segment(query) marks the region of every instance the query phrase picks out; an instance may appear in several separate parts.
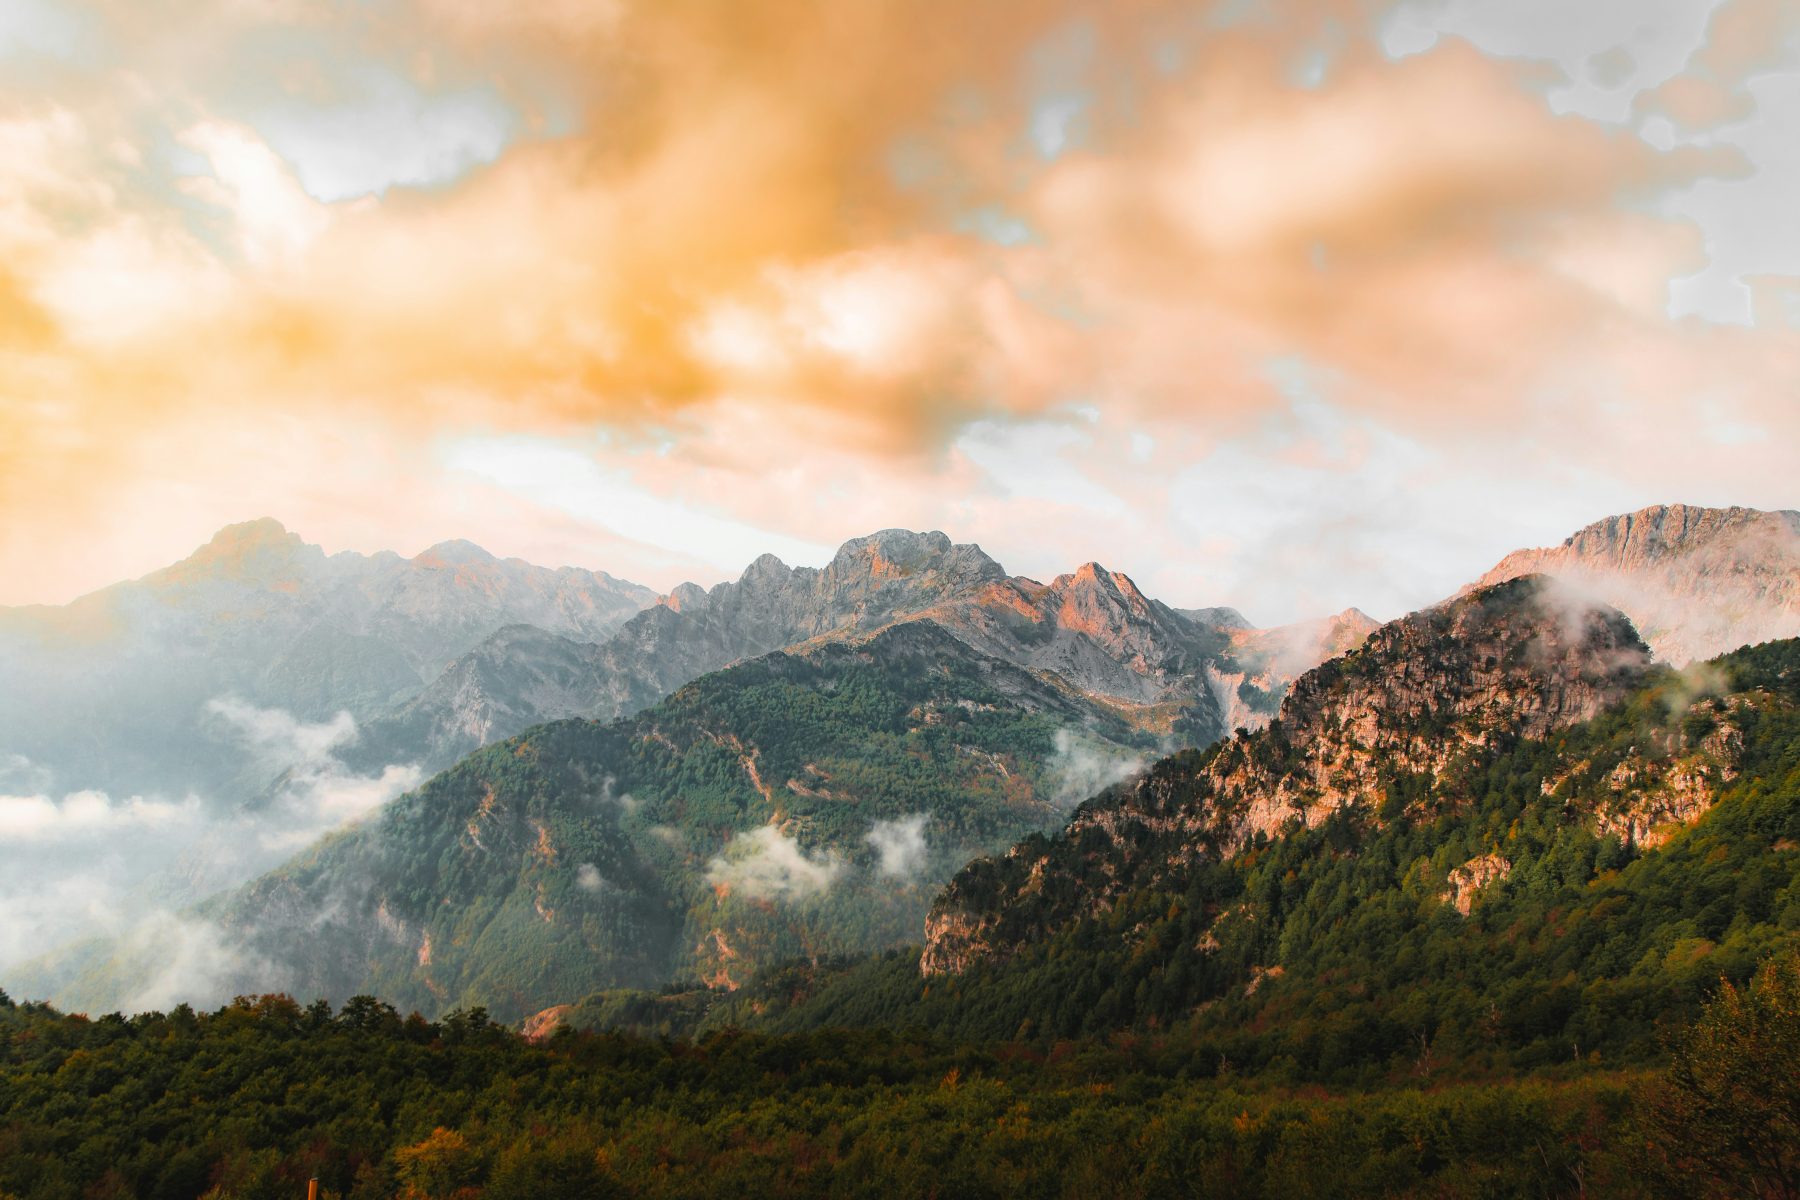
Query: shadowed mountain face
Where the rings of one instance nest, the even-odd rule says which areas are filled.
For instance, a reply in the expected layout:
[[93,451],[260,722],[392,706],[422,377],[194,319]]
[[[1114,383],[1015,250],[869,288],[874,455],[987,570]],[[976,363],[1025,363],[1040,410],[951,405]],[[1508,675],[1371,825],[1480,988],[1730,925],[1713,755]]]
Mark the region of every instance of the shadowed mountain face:
[[467,542],[442,543],[408,560],[393,553],[327,555],[269,519],[228,527],[186,560],[132,582],[119,584],[63,605],[0,609],[0,671],[10,683],[0,694],[0,752],[25,757],[61,791],[97,788],[130,794],[212,792],[266,784],[268,772],[207,710],[208,702],[226,696],[315,723],[345,712],[362,721],[409,697],[460,655],[502,627],[523,623],[583,642],[603,639],[655,598],[653,591],[591,570],[544,568],[491,556]]
[[1529,576],[1485,589],[1381,627],[1361,647],[1298,678],[1271,725],[1197,755],[1168,760],[1147,776],[1087,802],[1056,840],[1018,845],[1002,859],[974,863],[953,881],[932,912],[921,967],[928,974],[961,971],[977,959],[1006,956],[1061,924],[1102,909],[1125,892],[1161,884],[1202,861],[1229,858],[1260,839],[1278,837],[1293,821],[1310,828],[1355,805],[1374,805],[1391,818],[1404,811],[1405,798],[1518,738],[1534,738],[1593,717],[1637,686],[1650,664],[1649,653],[1623,614],[1590,606],[1553,580]]
[[1676,664],[1712,657],[1744,645],[1800,635],[1800,512],[1666,505],[1608,518],[1586,527],[1557,547],[1515,551],[1471,586],[1479,587],[1531,573],[1552,574],[1629,616],[1659,659]]

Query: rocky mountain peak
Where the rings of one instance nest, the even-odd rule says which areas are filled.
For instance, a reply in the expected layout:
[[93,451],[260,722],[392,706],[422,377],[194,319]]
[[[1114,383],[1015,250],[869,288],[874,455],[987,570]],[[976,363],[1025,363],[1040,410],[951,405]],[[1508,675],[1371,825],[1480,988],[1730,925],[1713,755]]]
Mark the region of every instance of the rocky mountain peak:
[[1752,532],[1775,537],[1800,537],[1800,512],[1782,511],[1770,512],[1742,507],[1712,508],[1678,504],[1648,506],[1635,512],[1604,518],[1572,534],[1561,545],[1590,561],[1610,561],[1623,568],[1689,554],[1721,538]]
[[146,577],[146,583],[166,588],[211,581],[262,586],[289,586],[308,568],[324,561],[323,551],[309,544],[270,517],[224,526],[207,542],[183,560]]
[[1562,725],[1588,719],[1636,685],[1649,665],[1649,652],[1627,618],[1546,576],[1524,576],[1476,591],[1375,629],[1358,650],[1300,676],[1279,714],[1289,739],[1326,738],[1334,719],[1361,725],[1372,744],[1393,743],[1383,729],[1403,729],[1420,720],[1431,724],[1441,740],[1437,747],[1411,746],[1423,759],[1438,759],[1455,749],[1441,738],[1454,731],[1481,743],[1500,731],[1534,738]]
[[984,581],[1004,578],[1004,569],[974,544],[957,544],[941,531],[919,532],[901,529],[887,529],[844,542],[825,571],[837,580],[864,575],[875,580],[894,580],[930,575],[947,587],[967,586]]
[[677,612],[690,611],[705,604],[708,593],[698,585],[691,582],[685,582],[678,585],[661,600],[663,606]]
[[1656,506],[1603,519],[1580,530],[1555,547],[1514,551],[1470,587],[1474,589],[1530,573],[1550,574],[1629,615],[1660,660],[1677,663],[1712,657],[1740,646],[1800,634],[1800,512],[1673,505]]
[[260,545],[279,544],[301,545],[299,536],[287,530],[280,521],[267,517],[226,525],[216,532],[206,546],[221,553]]
[[496,557],[475,543],[462,539],[453,539],[438,543],[421,552],[410,561],[421,567],[451,567],[489,564],[499,561]]
[[1149,600],[1131,578],[1122,572],[1111,571],[1097,562],[1089,561],[1069,575],[1059,576],[1054,585],[1063,590],[1098,594],[1135,608],[1147,607]]
[[773,553],[765,553],[760,555],[747,566],[740,576],[738,582],[740,586],[754,588],[779,587],[788,585],[794,571]]

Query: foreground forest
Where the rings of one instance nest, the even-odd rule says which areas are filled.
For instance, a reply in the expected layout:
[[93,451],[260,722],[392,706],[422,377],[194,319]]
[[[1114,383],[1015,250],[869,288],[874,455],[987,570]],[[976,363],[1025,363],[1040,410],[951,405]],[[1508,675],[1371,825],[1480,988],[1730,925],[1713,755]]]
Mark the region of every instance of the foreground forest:
[[692,1042],[565,1030],[535,1044],[470,1011],[432,1023],[363,997],[337,1011],[276,996],[245,999],[206,1015],[187,1010],[94,1020],[0,999],[0,1197],[267,1200],[301,1196],[316,1177],[326,1198],[403,1196],[416,1200],[762,1195],[977,1196],[1793,1196],[1800,1177],[1800,1086],[1789,1067],[1800,1053],[1800,955],[1774,960],[1747,989],[1724,985],[1692,1028],[1670,1033],[1670,1063],[1660,1070],[1598,1071],[1567,1065],[1528,1077],[1428,1078],[1402,1072],[1366,1088],[1283,1087],[1245,1077],[1181,1036],[968,1043],[870,1030],[770,1036],[728,1030]]

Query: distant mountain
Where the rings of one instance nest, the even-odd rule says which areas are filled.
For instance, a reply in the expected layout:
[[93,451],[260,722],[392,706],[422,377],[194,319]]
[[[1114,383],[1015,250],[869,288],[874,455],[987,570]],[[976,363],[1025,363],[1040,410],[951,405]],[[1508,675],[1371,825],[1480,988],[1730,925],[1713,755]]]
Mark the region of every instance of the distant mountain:
[[1628,614],[1660,660],[1676,664],[1712,657],[1743,645],[1800,635],[1800,512],[1675,505],[1655,506],[1598,521],[1551,548],[1515,551],[1470,586],[1479,587],[1535,572],[1555,575]]
[[0,609],[0,672],[10,685],[0,691],[0,754],[23,755],[63,791],[97,788],[129,794],[209,792],[265,784],[269,771],[207,713],[208,702],[223,696],[286,713],[298,721],[327,721],[345,710],[361,722],[409,698],[462,654],[502,628],[523,623],[576,641],[601,641],[656,598],[651,590],[593,570],[545,568],[493,556],[466,542],[445,542],[407,560],[393,553],[328,555],[267,519],[227,527],[187,559],[133,582],[117,584],[64,605]]
[[686,584],[630,619],[602,646],[582,647],[526,630],[506,629],[455,662],[406,705],[370,725],[351,760],[371,769],[386,761],[417,761],[435,768],[536,720],[575,716],[604,720],[642,710],[694,678],[756,655],[839,637],[860,637],[897,623],[928,619],[977,651],[1032,671],[1048,671],[1096,698],[1162,710],[1147,718],[1192,744],[1204,744],[1240,724],[1258,725],[1271,714],[1289,680],[1327,654],[1354,644],[1357,629],[1338,621],[1332,633],[1251,630],[1233,609],[1178,611],[1145,596],[1127,575],[1090,563],[1047,584],[1009,575],[977,546],[954,544],[945,534],[890,529],[846,542],[825,568],[790,568],[769,554],[755,560],[739,579],[705,590]]
[[[972,856],[997,851],[1032,830],[1057,827],[1075,801],[1138,766],[1165,741],[1138,722],[1142,710],[1096,700],[1058,678],[980,654],[930,620],[905,620],[864,638],[832,638],[744,662],[689,684],[664,702],[611,726],[576,720],[544,725],[476,753],[358,827],[329,838],[276,871],[191,914],[182,930],[207,927],[212,973],[193,987],[221,995],[278,989],[342,999],[369,991],[430,1012],[479,1003],[510,1019],[597,989],[695,978],[726,987],[779,957],[872,951],[914,937],[936,889]],[[9,991],[51,994],[95,1011],[128,1004],[171,949],[152,937],[126,944],[91,944],[9,977]]]

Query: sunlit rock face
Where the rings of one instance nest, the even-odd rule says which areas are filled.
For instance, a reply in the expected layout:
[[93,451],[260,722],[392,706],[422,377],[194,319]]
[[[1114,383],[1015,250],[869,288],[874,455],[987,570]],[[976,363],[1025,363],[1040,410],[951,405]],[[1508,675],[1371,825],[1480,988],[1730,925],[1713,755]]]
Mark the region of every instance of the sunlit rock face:
[[1480,587],[1531,573],[1553,574],[1630,617],[1659,660],[1678,665],[1715,656],[1744,645],[1800,635],[1800,512],[1675,505],[1656,506],[1595,522],[1556,547],[1515,551],[1471,586]]
[[1641,682],[1652,660],[1625,616],[1591,604],[1550,578],[1533,576],[1500,583],[1380,627],[1355,652],[1330,660],[1296,680],[1275,721],[1203,754],[1179,755],[1083,804],[1059,838],[1022,843],[1002,858],[971,863],[940,896],[926,927],[924,972],[959,971],[981,957],[1003,958],[1059,925],[1101,909],[1128,891],[1174,877],[1195,860],[1233,856],[1261,838],[1279,836],[1291,821],[1311,826],[1352,805],[1379,812],[1394,778],[1432,783],[1512,739],[1541,737],[1598,715]]

